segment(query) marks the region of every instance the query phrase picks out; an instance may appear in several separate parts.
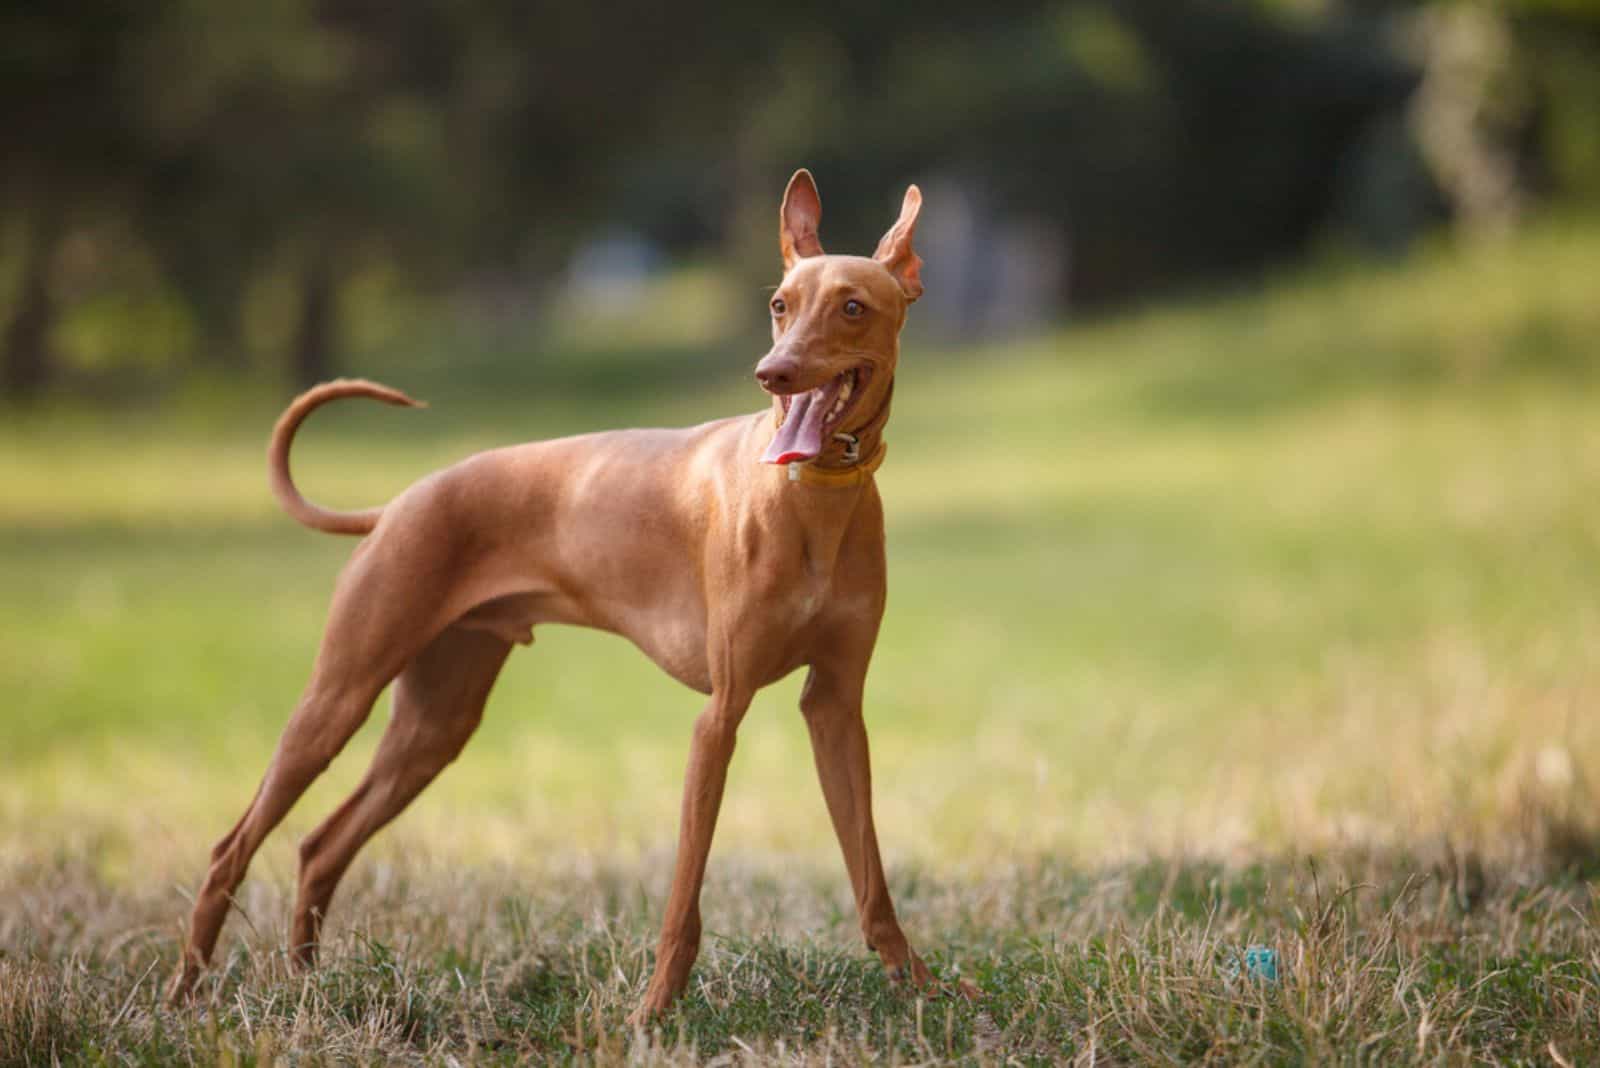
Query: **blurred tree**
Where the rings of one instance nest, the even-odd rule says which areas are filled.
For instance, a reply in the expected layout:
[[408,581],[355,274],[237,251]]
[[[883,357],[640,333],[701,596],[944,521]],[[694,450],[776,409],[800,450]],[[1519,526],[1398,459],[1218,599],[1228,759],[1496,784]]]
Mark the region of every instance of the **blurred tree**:
[[1512,6],[1510,29],[1514,52],[1514,78],[1527,86],[1530,120],[1518,145],[1519,164],[1558,195],[1593,203],[1600,201],[1600,82],[1600,0],[1523,0]]
[[0,366],[0,384],[7,394],[21,398],[33,397],[48,381],[53,373],[53,359],[49,334],[57,314],[52,289],[51,266],[60,231],[58,206],[43,203],[26,223],[27,231],[23,236],[20,275],[13,311],[3,336],[3,362]]
[[[132,242],[128,255],[73,255],[74,274],[156,271],[165,277],[146,292],[180,299],[190,322],[145,344],[192,344],[184,358],[233,371],[262,357],[300,383],[336,372],[347,297],[355,280],[379,276],[434,294],[487,278],[526,291],[560,271],[574,246],[599,226],[635,230],[676,255],[721,248],[768,272],[773,193],[797,164],[822,173],[833,248],[871,247],[900,182],[941,181],[982,225],[1070,255],[1071,270],[1048,275],[1059,299],[1087,306],[1131,299],[1193,279],[1225,278],[1298,253],[1343,217],[1396,248],[1433,206],[1403,114],[1431,61],[1396,51],[1396,22],[1448,25],[1478,13],[1505,33],[1494,85],[1479,80],[1472,114],[1514,102],[1498,171],[1520,199],[1548,190],[1600,193],[1600,137],[1594,133],[1600,24],[1591,0],[1520,0],[1503,8],[1405,0],[1272,0],[1220,5],[1191,0],[1031,0],[989,9],[949,0],[862,5],[830,0],[799,14],[763,0],[719,9],[615,0],[565,7],[494,0],[254,0],[16,0],[0,9],[0,265],[8,276],[0,383],[12,395],[34,394],[58,373],[59,319],[79,314],[76,293],[62,286],[62,249]],[[974,285],[994,273],[975,252]],[[1441,186],[1465,186],[1434,166]]]
[[332,375],[338,343],[340,293],[348,276],[371,262],[402,262],[423,271],[450,217],[444,175],[449,159],[440,142],[428,71],[416,64],[406,45],[449,31],[426,7],[412,6],[370,24],[330,6],[287,3],[243,6],[191,3],[145,41],[147,66],[177,72],[153,89],[150,104],[160,161],[143,188],[146,229],[203,325],[207,349],[219,363],[241,363],[240,310],[251,283],[264,273],[283,273],[295,279],[297,325],[291,332],[286,362],[291,378],[302,385]]
[[50,336],[58,313],[54,271],[60,244],[75,226],[123,209],[142,161],[136,113],[140,98],[129,89],[137,74],[128,63],[131,43],[158,17],[157,6],[134,0],[61,0],[19,0],[0,8],[0,191],[9,228],[19,238],[18,279],[0,354],[0,384],[11,396],[31,397],[57,373]]
[[1424,76],[1413,107],[1414,125],[1423,154],[1465,228],[1480,233],[1504,234],[1510,230],[1525,208],[1525,192],[1516,151],[1517,129],[1525,128],[1532,101],[1526,87],[1513,77],[1514,49],[1510,27],[1502,12],[1483,4],[1440,4],[1423,9],[1412,22],[1414,49],[1420,55]]

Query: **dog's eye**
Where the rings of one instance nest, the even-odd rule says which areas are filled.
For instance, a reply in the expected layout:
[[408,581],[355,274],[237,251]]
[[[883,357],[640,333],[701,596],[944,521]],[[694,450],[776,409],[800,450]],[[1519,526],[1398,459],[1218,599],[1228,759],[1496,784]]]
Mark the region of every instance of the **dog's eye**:
[[864,313],[865,309],[864,305],[860,302],[852,299],[845,302],[843,309],[845,316],[852,318],[858,318]]
[[770,306],[772,315],[776,317],[780,317],[786,314],[787,309],[786,302],[781,298],[774,298],[771,302]]

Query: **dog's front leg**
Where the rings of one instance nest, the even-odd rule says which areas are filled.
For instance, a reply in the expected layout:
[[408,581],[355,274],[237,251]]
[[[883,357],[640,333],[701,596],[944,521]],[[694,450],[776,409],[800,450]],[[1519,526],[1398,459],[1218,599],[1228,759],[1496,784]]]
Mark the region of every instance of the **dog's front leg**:
[[862,935],[892,974],[908,979],[918,989],[931,985],[932,978],[924,963],[910,947],[897,919],[884,873],[872,814],[870,759],[862,706],[867,657],[871,649],[869,634],[865,643],[848,654],[817,662],[810,670],[800,703],[810,733],[817,770],[829,812],[838,837],[855,896]]
[[751,693],[717,692],[695,723],[683,795],[679,844],[673,880],[659,941],[655,969],[642,1002],[629,1021],[640,1024],[666,1008],[684,990],[699,947],[701,931],[699,900],[707,860],[738,727],[751,701]]

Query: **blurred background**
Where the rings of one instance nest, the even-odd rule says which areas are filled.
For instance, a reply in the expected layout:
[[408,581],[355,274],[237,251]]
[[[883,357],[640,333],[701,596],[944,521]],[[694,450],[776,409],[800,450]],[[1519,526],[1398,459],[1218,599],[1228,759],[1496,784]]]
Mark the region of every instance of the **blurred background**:
[[624,2],[569,9],[507,3],[390,5],[349,0],[230,3],[7,4],[3,35],[4,386],[7,397],[167,389],[188,376],[257,374],[308,384],[356,365],[381,370],[375,349],[421,319],[536,334],[577,317],[637,325],[646,287],[673,281],[666,331],[701,341],[760,329],[738,297],[773,274],[773,194],[801,163],[820,175],[834,245],[869,248],[908,178],[921,182],[936,205],[920,232],[932,284],[917,324],[946,338],[981,338],[1241,280],[1331,249],[1392,257],[1442,227],[1503,233],[1553,199],[1593,196],[1600,187],[1600,13],[1582,0],[1532,0],[1504,5],[1266,0],[1250,3],[1025,3],[982,14],[963,4],[821,6],[805,15],[762,3],[684,11]]
[[[891,522],[891,603],[868,696],[890,854],[962,858],[1033,850],[1099,859],[1142,850],[1271,850],[1337,840],[1408,845],[1443,837],[1588,845],[1600,639],[1600,432],[1594,419],[1600,310],[1600,4],[1577,0],[1476,3],[1325,0],[771,5],[380,3],[359,0],[21,2],[0,9],[0,688],[0,850],[88,855],[113,868],[155,841],[189,866],[242,808],[311,662],[327,593],[350,544],[297,529],[269,501],[261,451],[274,414],[298,387],[343,373],[377,377],[434,402],[420,415],[347,406],[318,415],[295,453],[302,487],[332,504],[369,504],[475,448],[608,426],[694,422],[763,406],[748,372],[765,347],[765,288],[778,280],[775,216],[785,180],[800,165],[818,176],[829,251],[869,252],[912,180],[927,197],[917,239],[928,288],[908,331],[883,489]],[[401,824],[439,846],[489,854],[668,849],[694,698],[613,639],[552,629],[508,669],[479,742]],[[720,838],[744,849],[832,853],[790,681],[748,721]],[[303,831],[357,778],[377,729],[372,723],[294,819]]]

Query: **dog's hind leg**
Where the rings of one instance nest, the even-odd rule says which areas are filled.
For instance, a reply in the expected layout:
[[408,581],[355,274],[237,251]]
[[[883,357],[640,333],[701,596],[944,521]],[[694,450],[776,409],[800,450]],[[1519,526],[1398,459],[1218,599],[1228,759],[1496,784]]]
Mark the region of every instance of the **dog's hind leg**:
[[314,962],[322,922],[337,885],[358,851],[377,831],[397,816],[460,752],[480,722],[487,697],[512,646],[494,634],[454,624],[437,637],[403,669],[394,689],[392,718],[365,777],[348,799],[301,844],[299,887],[290,940],[297,962],[307,967]]
[[208,873],[196,897],[183,959],[169,994],[175,1002],[185,998],[212,954],[234,896],[258,847],[363,722],[384,682],[373,685],[320,692],[315,682],[302,699],[287,726],[257,792],[236,826],[214,846]]
[[429,570],[375,551],[371,541],[361,545],[340,580],[312,678],[285,728],[255,796],[237,824],[214,848],[208,873],[196,897],[183,958],[169,990],[169,999],[176,1003],[186,998],[212,953],[239,884],[260,844],[365,720],[377,696],[442,625],[430,621],[441,599],[439,588],[446,580],[443,568],[432,568],[432,581],[415,581]]

